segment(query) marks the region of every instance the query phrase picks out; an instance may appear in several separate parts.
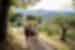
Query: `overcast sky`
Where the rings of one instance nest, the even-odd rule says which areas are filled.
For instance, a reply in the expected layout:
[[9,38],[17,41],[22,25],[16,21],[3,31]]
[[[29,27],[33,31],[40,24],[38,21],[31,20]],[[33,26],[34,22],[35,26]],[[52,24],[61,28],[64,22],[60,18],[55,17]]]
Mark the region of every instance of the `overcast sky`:
[[72,10],[72,6],[71,3],[72,5],[72,0],[39,0],[41,1],[37,3],[33,6],[28,9],[40,9],[53,10]]

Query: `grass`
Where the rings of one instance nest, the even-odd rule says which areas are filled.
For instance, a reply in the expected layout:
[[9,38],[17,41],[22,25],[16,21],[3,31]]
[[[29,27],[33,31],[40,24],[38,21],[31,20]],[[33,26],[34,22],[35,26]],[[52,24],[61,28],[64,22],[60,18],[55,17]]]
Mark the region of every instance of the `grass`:
[[41,32],[45,34],[42,34],[40,32],[40,38],[44,39],[46,41],[52,45],[56,48],[58,49],[56,50],[70,50],[69,46],[67,44],[60,42],[57,38],[59,37],[57,36],[52,36],[50,37],[46,35],[47,34],[43,32]]
[[21,33],[18,29],[15,31],[11,28],[7,31],[9,32],[7,38],[8,36],[9,48],[11,50],[22,50],[22,48],[26,48],[27,47],[25,42],[27,41],[23,41],[26,39],[23,38],[25,38],[23,34],[22,35],[22,31]]

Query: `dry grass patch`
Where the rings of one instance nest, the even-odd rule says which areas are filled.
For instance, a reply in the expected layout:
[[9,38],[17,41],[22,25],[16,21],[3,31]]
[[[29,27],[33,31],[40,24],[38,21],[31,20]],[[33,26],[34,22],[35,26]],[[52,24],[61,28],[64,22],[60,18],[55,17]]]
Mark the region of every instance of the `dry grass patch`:
[[[50,44],[52,45],[59,50],[70,50],[70,47],[64,43],[63,43],[58,40],[54,39],[54,37],[51,37],[51,38],[45,35],[47,34],[45,32],[41,32],[40,34],[40,38],[46,41]],[[56,35],[55,38],[57,38]],[[44,34],[41,34],[42,33]]]

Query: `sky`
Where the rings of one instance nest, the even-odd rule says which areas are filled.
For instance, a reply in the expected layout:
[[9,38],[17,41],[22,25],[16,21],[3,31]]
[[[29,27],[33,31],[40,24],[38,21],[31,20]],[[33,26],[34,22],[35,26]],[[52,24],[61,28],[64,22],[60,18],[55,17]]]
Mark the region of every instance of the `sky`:
[[39,9],[52,10],[72,10],[72,0],[39,0],[41,1],[37,3],[33,6],[28,8],[30,9],[37,10],[35,9]]
[[[41,9],[42,10],[46,10],[51,11],[49,10],[53,11],[51,10],[56,11],[64,11],[62,10],[66,11],[70,10],[68,11],[72,10],[72,0],[40,0],[40,1],[35,4],[35,5],[28,7],[29,8],[25,10],[27,11],[32,10],[36,10]],[[24,10],[20,9],[15,10],[18,12],[24,12]]]

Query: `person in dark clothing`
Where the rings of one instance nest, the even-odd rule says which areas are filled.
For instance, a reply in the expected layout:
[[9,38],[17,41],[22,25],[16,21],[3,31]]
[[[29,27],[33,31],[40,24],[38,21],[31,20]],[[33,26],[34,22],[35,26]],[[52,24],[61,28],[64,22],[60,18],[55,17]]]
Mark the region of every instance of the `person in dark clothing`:
[[30,43],[31,45],[31,41],[34,41],[32,40],[36,38],[36,31],[33,29],[32,24],[27,24],[29,25],[25,26],[24,31],[24,35],[25,33],[27,43],[28,49],[31,48]]
[[32,30],[32,28],[25,27],[25,31],[26,37],[28,37],[35,36],[35,32],[36,31]]
[[36,31],[33,29],[31,24],[30,23],[28,27],[27,25],[24,29],[24,33],[26,36],[26,38],[36,36]]

